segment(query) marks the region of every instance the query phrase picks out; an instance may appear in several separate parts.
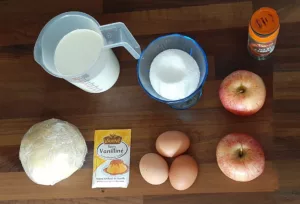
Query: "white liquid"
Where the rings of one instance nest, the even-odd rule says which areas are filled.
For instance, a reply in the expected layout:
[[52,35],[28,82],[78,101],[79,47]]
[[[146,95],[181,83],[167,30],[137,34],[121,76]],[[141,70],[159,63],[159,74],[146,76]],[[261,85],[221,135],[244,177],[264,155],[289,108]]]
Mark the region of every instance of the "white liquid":
[[150,71],[150,82],[154,90],[161,96],[167,99],[172,100],[179,100],[185,98],[193,93],[197,89],[199,82],[200,78],[200,74],[199,67],[196,61],[187,53],[181,50],[177,49],[170,49],[162,52],[155,57],[151,64]]
[[57,71],[63,75],[65,79],[80,88],[91,93],[99,93],[107,90],[113,86],[117,80],[120,72],[119,62],[111,49],[106,50],[102,50],[104,44],[104,40],[102,35],[92,30],[84,29],[79,29],[69,33],[62,38],[55,49],[54,62]]

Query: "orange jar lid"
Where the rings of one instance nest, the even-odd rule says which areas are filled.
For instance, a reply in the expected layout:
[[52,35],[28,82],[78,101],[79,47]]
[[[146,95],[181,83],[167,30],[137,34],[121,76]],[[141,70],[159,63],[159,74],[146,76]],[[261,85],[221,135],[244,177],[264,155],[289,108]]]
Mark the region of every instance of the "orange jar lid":
[[250,21],[249,26],[249,35],[255,40],[259,42],[268,42],[273,40],[277,37],[279,30],[280,25],[279,21],[279,17],[277,13],[274,9],[266,7],[262,7],[253,14]]

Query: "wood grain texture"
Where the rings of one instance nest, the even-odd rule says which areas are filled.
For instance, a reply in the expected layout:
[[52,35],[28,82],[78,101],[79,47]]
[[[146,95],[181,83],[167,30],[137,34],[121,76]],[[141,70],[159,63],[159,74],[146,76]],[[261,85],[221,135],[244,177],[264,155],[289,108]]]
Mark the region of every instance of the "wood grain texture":
[[[2,200],[10,200],[14,198],[18,200],[33,199],[73,198],[96,197],[132,196],[157,195],[175,194],[215,193],[236,192],[267,192],[274,191],[278,189],[277,173],[271,162],[267,162],[265,171],[259,178],[249,183],[241,183],[235,182],[224,176],[222,172],[219,169],[216,163],[206,163],[200,165],[200,172],[193,186],[185,191],[178,191],[172,188],[169,182],[166,182],[159,186],[148,185],[140,175],[138,167],[138,161],[134,160],[131,165],[130,180],[129,188],[123,189],[106,189],[102,191],[99,189],[91,189],[91,181],[92,169],[82,169],[78,171],[68,179],[59,183],[55,187],[47,186],[42,186],[35,184],[22,172],[0,173],[1,186],[0,187],[0,196]],[[18,183],[22,183],[22,185],[18,185]]]
[[[189,6],[195,6],[204,5],[215,4],[231,2],[237,2],[241,0],[204,0],[200,1],[196,0],[183,1],[177,0],[163,0],[159,1],[151,0],[142,0],[144,1],[136,0],[104,0],[103,2],[104,12],[107,13],[128,12],[145,10],[156,9],[176,8],[180,7]],[[122,5],[120,6],[115,6],[117,5]]]
[[218,29],[235,27],[246,26],[251,16],[252,10],[252,4],[249,2],[243,2],[224,4],[216,4],[201,6],[194,6],[166,9],[161,9],[142,11],[136,11],[128,13],[105,14],[101,16],[99,20],[104,23],[108,23],[122,20],[129,28],[134,35],[139,35],[160,34],[176,32],[184,32],[201,30]]
[[20,201],[16,200],[8,201],[0,201],[0,204],[75,204],[124,204],[143,204],[143,197],[139,196],[135,197],[119,197],[99,198],[92,198],[74,199],[76,198],[70,199],[63,199],[43,200],[25,200]]
[[280,36],[279,40],[278,49],[275,53],[276,59],[274,62],[273,83],[273,105],[274,139],[274,147],[276,148],[275,161],[278,171],[281,194],[280,198],[283,203],[299,203],[299,196],[300,182],[299,171],[295,170],[300,167],[300,154],[299,150],[300,144],[300,104],[299,106],[300,99],[299,90],[300,86],[299,51],[297,54],[298,43],[295,39],[299,36],[300,32],[291,32],[296,24],[294,22],[289,24],[285,24],[281,27],[285,32]]
[[41,14],[43,14],[49,12],[55,13],[58,12],[64,12],[72,10],[80,10],[84,12],[100,12],[101,14],[103,7],[103,0],[94,1],[92,0],[86,0],[84,3],[80,1],[65,0],[63,1],[55,0],[49,1],[43,0],[39,1],[31,0],[24,1],[12,0],[4,0],[0,1],[0,13],[4,15],[13,14],[18,14],[16,15],[24,14],[28,14],[32,13],[32,15]]
[[187,195],[165,196],[147,196],[146,195],[144,204],[150,204],[154,203],[159,204],[167,204],[180,203],[199,204],[197,203],[208,204],[217,203],[221,202],[225,204],[237,204],[241,203],[250,204],[254,203],[265,204],[271,204],[275,203],[275,194],[273,193],[235,193],[233,194],[197,194]]
[[[281,0],[254,1],[226,0],[183,1],[179,0],[148,0],[58,1],[30,1],[2,0],[0,6],[0,95],[0,204],[63,204],[76,203],[80,204],[107,203],[161,204],[176,203],[226,203],[293,204],[300,203],[300,91],[300,0],[285,1]],[[89,13],[103,24],[120,21],[126,24],[143,49],[157,37],[170,33],[181,33],[195,39],[207,53],[209,66],[209,75],[205,84],[201,100],[192,108],[182,111],[177,111],[148,97],[138,83],[136,73],[136,63],[123,47],[114,49],[121,66],[120,77],[112,89],[100,94],[87,94],[66,81],[54,77],[45,72],[33,59],[32,52],[35,41],[44,24],[57,14],[71,10],[76,10]],[[68,121],[79,128],[87,142],[88,152],[83,168],[69,178],[54,186],[39,186],[30,181],[24,172],[18,157],[20,143],[23,136],[33,124],[53,117]],[[193,156],[199,165],[199,175],[194,185],[186,191],[175,191],[168,181],[161,186],[152,186],[144,181],[140,175],[138,167],[139,160],[146,153],[155,151],[154,143],[158,135],[166,130],[180,130],[188,134],[193,144],[187,153]],[[95,129],[114,129],[117,128],[132,128],[131,166],[130,183],[128,189],[91,189],[92,170],[93,138]],[[266,154],[267,166],[262,176],[249,183],[237,183],[224,176],[217,166],[215,155],[216,145],[221,138],[230,132],[242,132],[250,134],[261,143]],[[218,97],[218,89],[223,78],[237,69],[250,70],[262,76],[267,88],[267,100],[261,111],[250,117],[238,117],[226,111],[222,106]],[[250,57],[246,48],[248,35],[247,26],[253,11],[262,6],[272,6],[278,11],[281,21],[281,26],[276,48],[271,58],[265,61],[257,61]]]

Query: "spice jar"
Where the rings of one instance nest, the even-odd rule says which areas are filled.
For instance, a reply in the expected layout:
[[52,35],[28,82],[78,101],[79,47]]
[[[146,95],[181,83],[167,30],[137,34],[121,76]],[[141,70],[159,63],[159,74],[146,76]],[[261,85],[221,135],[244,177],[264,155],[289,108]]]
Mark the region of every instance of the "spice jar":
[[280,25],[279,21],[279,17],[277,13],[274,9],[266,7],[262,7],[253,14],[249,23],[248,47],[249,53],[255,58],[259,60],[265,60],[273,51],[275,47],[277,38],[279,31]]

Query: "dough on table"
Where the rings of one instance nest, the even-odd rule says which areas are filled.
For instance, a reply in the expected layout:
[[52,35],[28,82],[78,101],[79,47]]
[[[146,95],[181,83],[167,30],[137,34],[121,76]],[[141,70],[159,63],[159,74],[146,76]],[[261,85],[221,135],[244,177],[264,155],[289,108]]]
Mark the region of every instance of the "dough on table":
[[60,181],[69,177],[83,165],[87,151],[86,142],[77,127],[67,122],[56,119],[50,119],[33,125],[24,136],[21,142],[19,157],[26,173],[33,182],[43,185],[53,185]]

